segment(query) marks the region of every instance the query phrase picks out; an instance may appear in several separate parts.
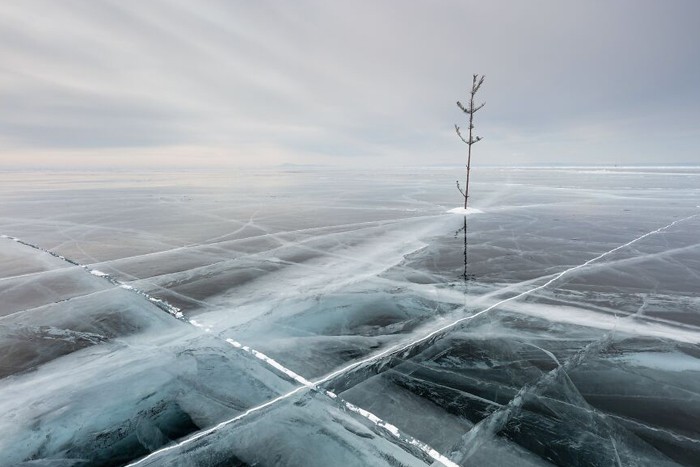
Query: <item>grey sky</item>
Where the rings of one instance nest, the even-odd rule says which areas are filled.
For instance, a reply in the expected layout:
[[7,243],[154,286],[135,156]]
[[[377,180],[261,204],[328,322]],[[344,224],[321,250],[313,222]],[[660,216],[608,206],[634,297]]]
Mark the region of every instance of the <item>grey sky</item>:
[[480,164],[631,164],[700,163],[700,2],[694,0],[644,1],[381,1],[183,1],[26,0],[0,3],[0,168],[28,164],[62,166],[125,165],[249,165],[287,163],[339,164],[352,166],[462,164],[464,147],[454,134],[453,123],[464,123],[454,101],[465,97],[473,72],[487,75],[480,97],[488,104],[477,116],[477,133],[485,138],[475,149]]

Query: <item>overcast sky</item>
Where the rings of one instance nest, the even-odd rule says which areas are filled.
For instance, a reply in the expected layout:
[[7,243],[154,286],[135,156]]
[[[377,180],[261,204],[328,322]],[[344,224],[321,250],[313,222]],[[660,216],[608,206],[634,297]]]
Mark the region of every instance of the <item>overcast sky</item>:
[[513,1],[387,0],[348,1],[120,0],[23,0],[0,2],[0,168],[24,165],[68,167],[167,165],[219,166],[279,164],[283,163],[364,166],[463,164],[465,147],[454,133],[453,123],[465,124],[455,101],[466,98],[473,72],[487,75],[479,97],[487,104],[476,116],[476,131],[485,139],[475,147],[475,160],[484,165],[700,163],[700,0]]

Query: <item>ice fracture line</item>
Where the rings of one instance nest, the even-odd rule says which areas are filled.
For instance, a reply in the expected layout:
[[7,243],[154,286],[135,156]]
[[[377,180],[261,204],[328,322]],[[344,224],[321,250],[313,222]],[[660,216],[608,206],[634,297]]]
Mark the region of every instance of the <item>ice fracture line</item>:
[[[235,417],[203,431],[198,432],[182,441],[176,444],[164,447],[133,463],[127,465],[134,466],[163,453],[200,439],[205,436],[249,415],[290,397],[302,390],[307,388],[324,395],[334,400],[350,411],[367,419],[399,440],[417,448],[431,458],[449,467],[458,467],[454,463],[427,444],[411,436],[401,432],[396,426],[385,421],[374,414],[351,403],[341,398],[336,394],[318,387],[318,383],[314,383],[299,375],[261,352],[251,348],[231,339],[226,339],[227,343],[240,350],[248,353],[302,385],[289,392],[258,406],[249,409]],[[115,285],[139,295],[176,318],[208,332],[212,331],[193,319],[188,319],[179,309],[166,301],[152,296],[146,292],[124,283],[101,271],[82,264],[58,254],[17,238],[2,234],[0,238],[4,238],[51,255],[72,265],[80,267],[92,275],[106,280]]]
[[516,295],[499,301],[472,315],[458,319],[439,328],[429,333],[422,337],[405,344],[398,344],[383,351],[359,361],[353,363],[333,372],[316,382],[316,384],[321,384],[365,364],[408,350],[450,329],[463,322],[472,320],[477,317],[486,313],[504,304],[518,299],[531,294],[547,287],[567,274],[585,267],[592,263],[612,254],[637,242],[647,237],[663,231],[679,223],[698,216],[698,213],[690,216],[677,220],[667,225],[646,233],[626,243],[605,252],[583,263],[565,270],[557,274],[545,283],[527,290]]
[[258,406],[249,409],[235,417],[203,431],[194,434],[175,444],[164,447],[126,466],[131,467],[139,465],[165,453],[196,441],[251,414],[259,411],[288,398],[305,389],[309,389],[324,395],[336,401],[348,410],[369,420],[378,427],[383,429],[399,440],[417,448],[434,460],[439,462],[448,467],[459,467],[455,463],[425,443],[411,436],[401,432],[396,426],[386,422],[372,413],[340,398],[337,394],[319,387],[317,383],[312,382],[291,370],[285,367],[275,360],[262,353],[231,339],[225,340],[234,347],[250,354],[302,385],[289,392]]
[[[422,343],[465,321],[469,321],[502,305],[531,294],[547,287],[569,273],[585,267],[592,263],[604,258],[643,239],[666,230],[677,224],[699,216],[695,214],[672,222],[667,225],[646,233],[584,262],[559,273],[543,284],[532,288],[512,297],[499,301],[472,315],[459,319],[439,328],[420,338],[405,344],[391,347],[384,351],[341,368],[314,382],[309,381],[275,362],[277,366],[267,363],[301,383],[300,387],[258,406],[251,408],[235,417],[194,435],[176,444],[158,450],[127,466],[135,466],[157,455],[190,443],[249,415],[290,397],[305,388],[316,389],[323,393],[318,386],[326,382],[358,367],[379,359],[405,351]],[[47,250],[6,235],[1,236],[45,252],[70,263],[82,267],[94,275],[104,277],[116,284],[134,291],[142,295],[161,308],[180,319],[184,319],[182,313],[175,307],[177,315],[169,310],[164,306],[172,306],[161,300],[149,296],[145,293],[113,279],[106,274],[79,264]],[[359,414],[390,431],[389,426],[395,428],[372,414],[356,407],[348,402],[340,400],[347,408]],[[456,465],[448,459],[435,451],[426,444],[415,440],[426,448],[414,444],[433,458],[450,467]],[[327,396],[334,398],[338,396],[330,391],[326,391]],[[251,349],[247,352],[264,356],[265,355]],[[229,342],[231,344],[245,350],[241,344]],[[254,354],[258,358],[263,359]]]
[[[406,344],[394,346],[384,351],[357,362],[353,363],[333,372],[322,378],[310,383],[314,386],[317,386],[347,372],[367,363],[407,350],[465,321],[470,320],[491,310],[503,304],[533,293],[546,287],[570,272],[580,269],[588,265],[654,234],[661,232],[679,223],[698,216],[698,213],[678,220],[667,225],[646,233],[626,243],[605,252],[581,264],[562,271],[540,286],[534,287],[515,296],[500,301],[488,307],[473,315],[456,320],[430,333],[423,337]],[[212,428],[186,439],[175,445],[169,446],[153,453],[152,454],[126,467],[137,465],[149,458],[191,442],[222,427],[239,420],[250,414],[290,397],[308,386],[302,386],[260,406],[252,408],[245,412]]]
[[180,309],[161,299],[154,297],[148,293],[138,289],[128,284],[124,283],[101,271],[79,263],[56,253],[15,237],[2,234],[0,238],[4,238],[37,250],[41,251],[70,264],[79,267],[83,269],[92,275],[106,280],[112,284],[137,294],[141,296],[162,310],[181,320],[185,320],[183,315]]

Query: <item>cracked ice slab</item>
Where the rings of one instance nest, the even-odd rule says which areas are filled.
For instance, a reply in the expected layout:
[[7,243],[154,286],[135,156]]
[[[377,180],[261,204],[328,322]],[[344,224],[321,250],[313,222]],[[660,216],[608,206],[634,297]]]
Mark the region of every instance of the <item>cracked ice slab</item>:
[[[367,174],[359,172],[265,171],[242,174],[53,174],[39,184],[4,174],[0,190],[8,195],[0,209],[0,231],[55,252],[58,258],[44,257],[8,239],[7,273],[17,288],[6,289],[7,311],[32,318],[19,324],[35,341],[84,346],[58,358],[39,362],[24,374],[16,366],[2,382],[5,395],[11,380],[23,380],[21,395],[49,410],[38,420],[42,435],[69,436],[58,428],[88,419],[114,457],[136,445],[142,454],[217,426],[219,412],[233,416],[287,394],[297,386],[257,357],[236,371],[242,357],[221,338],[232,338],[261,351],[297,375],[311,380],[402,342],[410,342],[433,329],[541,285],[559,273],[696,211],[698,171],[616,170],[483,170],[475,180],[475,204],[485,213],[468,217],[468,271],[464,271],[462,216],[444,214],[456,202],[453,171],[424,169]],[[480,465],[538,465],[576,453],[588,460],[651,462],[667,457],[686,464],[697,458],[698,435],[693,427],[697,380],[693,366],[698,354],[697,221],[690,221],[641,240],[563,278],[554,288],[537,290],[476,317],[407,353],[372,362],[339,386],[338,396],[445,454],[470,429],[513,398],[522,389],[606,333],[615,335],[610,352],[588,357],[569,374],[579,394],[563,381],[538,398],[527,398],[502,430],[485,430],[469,459]],[[202,461],[210,454],[232,460],[266,461],[268,450],[281,460],[319,462],[332,454],[362,452],[367,463],[385,462],[393,434],[375,429],[372,420],[306,393],[297,393],[226,426],[220,435],[244,433],[240,441],[215,442],[192,453],[190,461]],[[93,376],[75,396],[87,401],[84,407],[70,401],[64,414],[44,400],[53,397],[65,402],[74,389],[67,384],[31,399],[31,389],[109,348],[127,365],[109,365],[113,386],[138,388],[152,380],[159,403],[143,406],[126,392],[112,392],[116,416],[104,418],[93,383],[104,378],[98,364],[85,365],[84,370]],[[211,335],[212,341],[166,339],[182,326],[133,289],[177,307],[202,328],[186,331]],[[148,325],[101,340],[104,330],[75,327],[85,318],[90,327],[134,322],[137,313]],[[215,402],[256,392],[259,384],[276,388],[224,410]],[[9,405],[20,432],[29,433],[34,416]],[[119,348],[126,342],[131,351],[152,352],[154,360],[142,365]],[[47,265],[63,256],[88,267],[74,275],[69,264]],[[612,426],[595,422],[590,429],[574,421],[608,417]],[[78,430],[74,442],[82,447],[96,441]],[[240,378],[220,387],[215,379],[232,372]],[[60,290],[52,279],[61,275],[73,286]],[[50,442],[49,452],[64,452],[66,444]],[[139,410],[117,412],[119,400]],[[159,417],[143,417],[163,402]],[[256,381],[236,392],[247,374]],[[197,366],[182,361],[195,350]],[[184,386],[178,367],[192,376]],[[171,324],[146,317],[153,311]],[[119,281],[121,289],[113,292],[109,278]],[[187,404],[177,391],[193,393]],[[105,278],[88,274],[90,269],[105,272]],[[118,433],[131,433],[120,446]],[[212,385],[222,392],[204,391]]]
[[5,396],[0,405],[6,415],[0,425],[0,448],[4,453],[3,465],[13,465],[21,461],[38,457],[73,459],[90,459],[94,462],[127,462],[162,446],[171,440],[208,427],[291,389],[293,385],[279,377],[251,357],[247,358],[220,340],[201,334],[194,328],[172,319],[177,326],[169,331],[164,328],[87,348],[44,364],[34,372],[0,380],[0,390]]

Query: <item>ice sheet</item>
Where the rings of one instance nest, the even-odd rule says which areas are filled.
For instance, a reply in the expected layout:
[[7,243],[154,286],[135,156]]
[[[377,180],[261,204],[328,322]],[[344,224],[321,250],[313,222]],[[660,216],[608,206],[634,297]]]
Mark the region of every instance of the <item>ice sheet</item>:
[[357,465],[694,465],[700,457],[700,347],[699,171],[695,169],[481,169],[474,181],[469,216],[447,212],[460,200],[453,183],[460,171],[427,168],[369,173],[334,170],[278,170],[214,173],[0,173],[5,201],[0,208],[0,316],[2,439],[2,466],[26,462],[163,465],[327,465],[340,462]]

